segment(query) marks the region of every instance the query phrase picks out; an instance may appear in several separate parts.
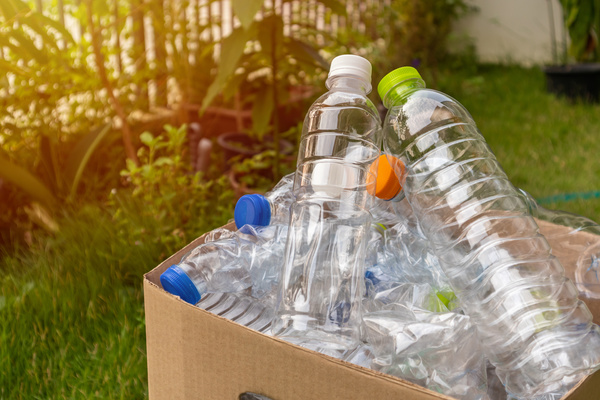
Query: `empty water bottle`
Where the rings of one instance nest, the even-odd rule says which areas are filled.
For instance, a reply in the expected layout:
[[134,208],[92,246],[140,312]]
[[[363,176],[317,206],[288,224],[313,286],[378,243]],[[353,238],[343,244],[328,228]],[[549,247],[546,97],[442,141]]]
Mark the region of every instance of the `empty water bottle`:
[[369,168],[379,155],[381,136],[380,119],[376,108],[367,96],[371,89],[371,67],[368,61],[359,56],[345,55],[333,59],[326,85],[329,91],[316,100],[307,113],[303,127],[294,184],[295,201],[291,206],[289,231],[276,316],[273,323],[273,333],[286,340],[339,357],[357,346],[360,336],[361,305],[364,283],[365,244],[372,219],[368,211],[370,196],[367,189]]
[[200,308],[238,323],[265,334],[269,335],[272,320],[274,313],[274,296],[265,296],[264,298],[258,299],[243,293],[209,293],[202,297],[196,305]]
[[281,267],[281,259],[283,255],[285,239],[287,235],[287,225],[272,225],[268,227],[259,227],[245,226],[230,237],[203,244],[197,247],[178,264],[170,267],[161,275],[160,280],[163,287],[168,292],[179,296],[188,303],[195,304],[207,293],[239,292],[251,287],[253,296],[260,297],[267,293],[278,283]]
[[558,253],[572,255],[563,261],[567,276],[574,281],[580,293],[586,297],[600,300],[600,224],[582,216],[563,211],[547,209],[539,205],[530,194],[520,189],[520,193],[525,201],[531,214],[537,219],[557,225],[552,227],[551,233],[546,233],[545,237],[552,245],[553,250]]
[[388,111],[384,126],[385,150],[403,162],[407,170],[403,191],[466,313],[476,325],[487,356],[493,364],[508,393],[516,397],[529,399],[549,393],[565,392],[587,374],[597,370],[600,362],[600,334],[586,305],[578,300],[576,287],[565,277],[561,263],[551,255],[548,243],[541,234],[525,203],[500,166],[466,109],[451,97],[434,90],[425,89],[425,83],[415,69],[407,67],[389,73],[380,83],[378,89]]
[[236,226],[239,228],[246,224],[250,225],[265,226],[272,224],[289,224],[289,209],[295,198],[292,190],[293,186],[294,174],[292,173],[283,177],[273,189],[263,195],[257,194],[243,195],[236,204],[234,215]]

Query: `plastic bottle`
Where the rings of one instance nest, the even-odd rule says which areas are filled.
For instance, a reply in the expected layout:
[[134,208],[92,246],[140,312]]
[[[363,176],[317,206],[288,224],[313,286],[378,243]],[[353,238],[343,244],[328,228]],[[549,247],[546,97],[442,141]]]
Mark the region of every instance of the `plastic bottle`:
[[546,239],[551,243],[554,250],[563,254],[570,254],[574,256],[569,258],[569,263],[564,265],[567,275],[576,285],[581,295],[589,298],[600,299],[600,279],[599,275],[600,265],[600,224],[582,216],[563,211],[547,209],[539,205],[531,195],[520,188],[519,190],[531,213],[537,219],[561,226],[561,228],[553,227],[551,234],[545,234]]
[[404,67],[390,73],[379,83],[378,92],[389,110],[384,125],[384,145],[387,152],[401,160],[408,171],[402,189],[466,313],[476,325],[485,351],[510,395],[520,398],[532,398],[551,392],[565,392],[587,374],[597,369],[600,362],[600,337],[598,327],[592,323],[592,316],[585,304],[577,298],[577,290],[565,276],[560,262],[550,254],[550,246],[541,234],[525,203],[509,180],[478,130],[470,114],[456,100],[438,91],[425,89],[425,83],[414,68]]
[[408,305],[396,304],[391,308],[367,313],[364,317],[368,340],[374,354],[378,360],[386,360],[388,364],[372,362],[381,372],[396,376],[457,399],[470,400],[480,400],[487,399],[487,385],[486,362],[477,339],[476,330],[468,316],[450,312],[439,313],[431,312]]
[[383,285],[373,285],[372,281],[367,283],[367,288],[373,288],[377,294],[382,288],[386,290],[390,288],[390,284],[408,283],[417,284],[427,283],[436,291],[443,293],[451,293],[448,282],[428,241],[425,237],[413,212],[403,193],[400,181],[388,160],[389,157],[402,173],[405,169],[401,161],[392,156],[381,155],[379,159],[374,193],[377,199],[370,211],[375,221],[381,221],[388,226],[383,232],[384,240],[376,258],[376,262],[367,263],[366,267],[375,273],[374,265],[380,272],[375,275],[383,275],[376,279],[383,281]]
[[[371,175],[376,181],[370,185],[371,193],[376,199],[370,211],[375,221],[390,227],[402,222],[405,227],[417,236],[424,238],[418,222],[406,198],[402,189],[402,183],[405,172],[405,166],[398,158],[389,155],[383,154],[378,158],[378,162],[371,167],[372,171],[376,168],[377,173]],[[399,171],[400,175],[396,175],[396,170]]]
[[272,224],[289,224],[289,209],[295,198],[293,194],[293,189],[294,173],[285,176],[268,192],[264,195],[256,194],[245,195],[240,198],[236,204],[234,215],[236,225],[238,229],[245,225],[266,226]]
[[365,245],[372,218],[368,211],[370,195],[367,190],[369,168],[379,155],[381,136],[380,119],[376,108],[367,96],[371,89],[371,67],[368,61],[359,56],[345,55],[333,59],[326,84],[329,91],[316,100],[307,113],[303,127],[294,184],[295,202],[291,205],[289,230],[276,316],[273,322],[273,333],[281,338],[312,349],[340,357],[357,346],[360,336],[361,314],[361,301],[364,288],[364,275]]
[[248,288],[252,287],[252,294],[256,297],[261,297],[277,284],[280,276],[280,261],[283,256],[285,239],[287,235],[287,226],[277,225],[266,227],[245,226],[233,236],[200,245],[183,258],[179,264],[170,266],[161,276],[160,280],[164,289],[170,293],[179,296],[185,301],[192,304],[197,304],[206,293],[214,293],[239,292]]
[[271,296],[260,300],[242,293],[209,293],[202,297],[196,305],[200,308],[238,323],[265,334],[269,335],[274,312],[274,300]]

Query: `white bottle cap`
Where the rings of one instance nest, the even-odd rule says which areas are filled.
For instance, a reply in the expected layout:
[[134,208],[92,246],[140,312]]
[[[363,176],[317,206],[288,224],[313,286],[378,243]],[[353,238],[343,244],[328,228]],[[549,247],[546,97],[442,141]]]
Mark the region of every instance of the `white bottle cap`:
[[353,76],[358,78],[364,82],[367,86],[369,92],[371,88],[371,79],[372,67],[369,61],[362,57],[355,55],[345,54],[347,55],[341,55],[336,57],[332,60],[328,77],[329,78],[336,76]]

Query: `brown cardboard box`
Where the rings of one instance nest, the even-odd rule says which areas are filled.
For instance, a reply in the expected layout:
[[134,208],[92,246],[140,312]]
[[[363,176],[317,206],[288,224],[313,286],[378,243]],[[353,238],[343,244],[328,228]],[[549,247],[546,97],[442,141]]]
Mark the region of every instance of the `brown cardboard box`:
[[[334,359],[259,333],[189,304],[161,289],[159,275],[171,265],[179,261],[182,255],[204,241],[201,236],[145,275],[144,280],[149,391],[150,399],[178,399],[235,400],[244,392],[260,393],[274,400],[288,400],[337,399],[352,400],[383,399],[406,400],[446,399],[450,398],[397,378]],[[600,371],[582,380],[565,398],[572,400],[600,399]],[[600,316],[600,301],[586,301],[597,322]],[[539,221],[542,233],[548,233],[565,228]],[[571,254],[555,254],[565,265],[577,255]]]

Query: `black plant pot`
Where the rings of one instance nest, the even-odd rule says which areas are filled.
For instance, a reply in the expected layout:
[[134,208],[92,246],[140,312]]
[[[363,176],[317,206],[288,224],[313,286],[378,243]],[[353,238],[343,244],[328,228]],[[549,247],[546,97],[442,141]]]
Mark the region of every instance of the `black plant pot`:
[[[217,141],[220,147],[224,150],[224,154],[226,165],[229,165],[229,160],[234,157],[241,155],[241,159],[250,158],[272,147],[272,139],[267,138],[262,143],[244,133],[234,132],[219,135]],[[288,155],[292,153],[294,148],[292,143],[284,139],[280,139],[279,146],[281,154]]]
[[548,92],[574,100],[579,99],[590,102],[600,102],[600,63],[583,63],[581,64],[575,64],[560,66],[548,66],[543,68],[546,75],[547,87]]

